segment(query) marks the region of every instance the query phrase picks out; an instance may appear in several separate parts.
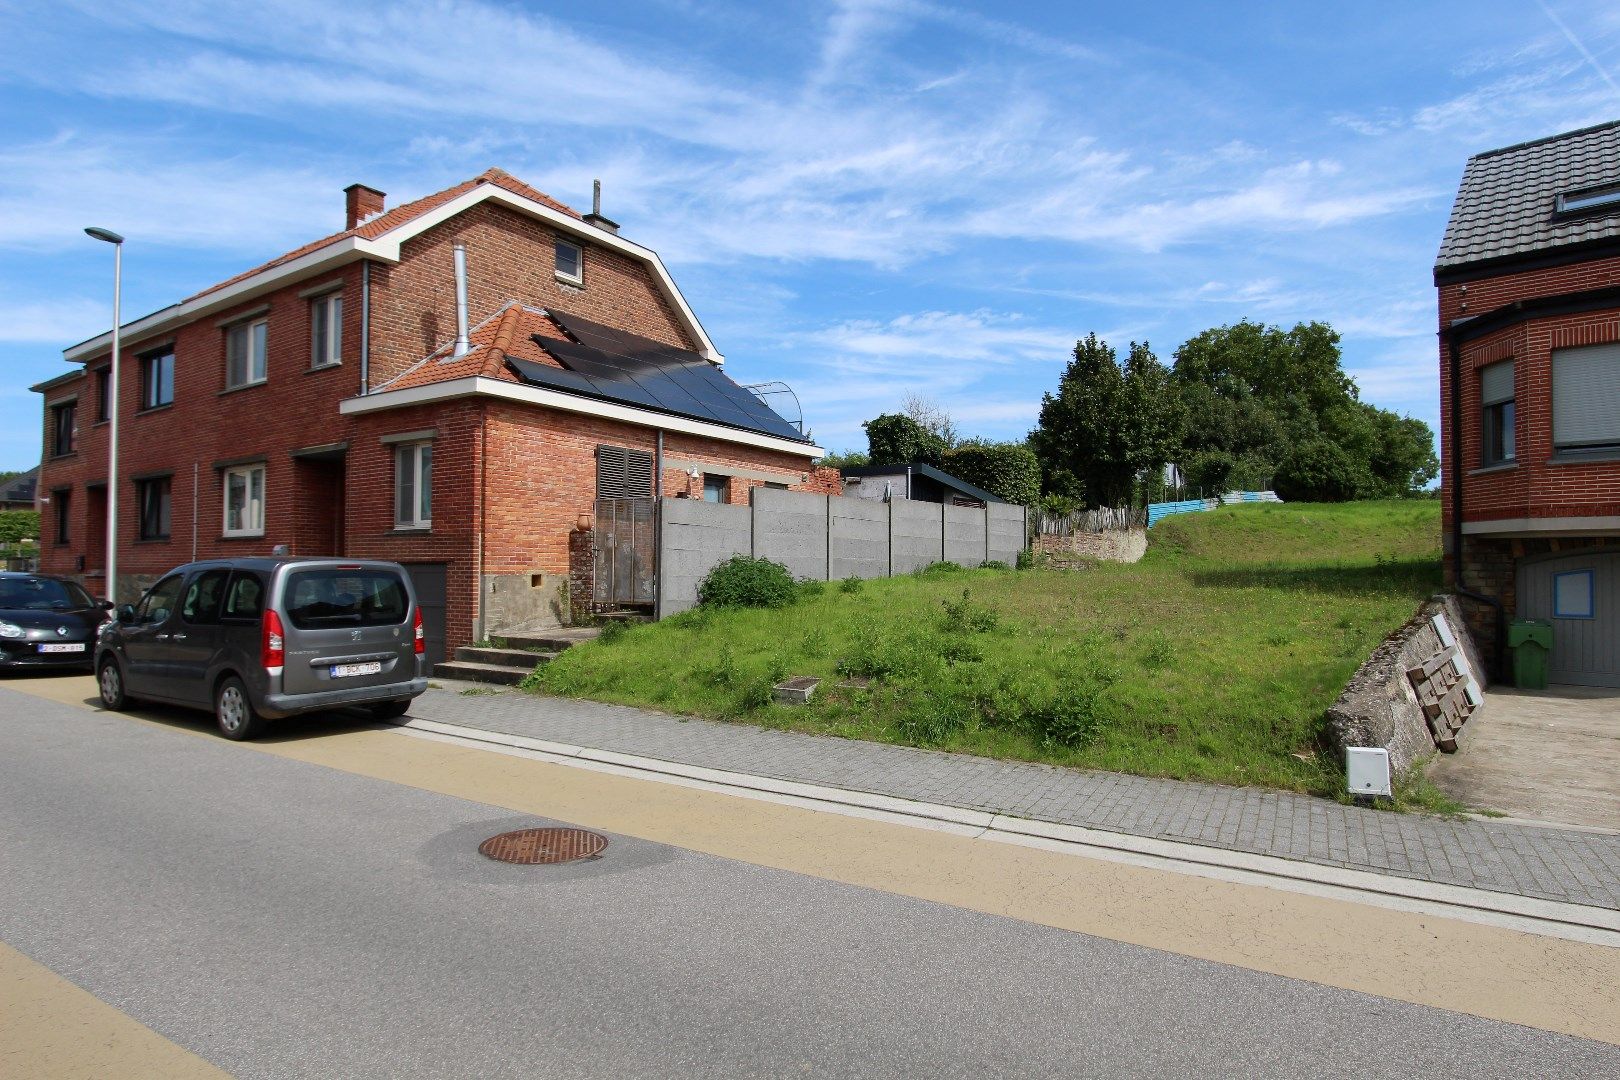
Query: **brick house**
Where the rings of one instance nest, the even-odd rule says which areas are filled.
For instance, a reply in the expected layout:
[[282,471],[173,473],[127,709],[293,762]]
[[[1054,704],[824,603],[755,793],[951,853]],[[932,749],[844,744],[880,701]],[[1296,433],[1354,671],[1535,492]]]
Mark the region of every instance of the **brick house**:
[[[388,558],[412,569],[437,652],[513,627],[566,620],[570,535],[601,496],[688,497],[744,503],[760,483],[836,493],[837,471],[817,468],[823,452],[722,374],[720,356],[655,252],[620,237],[616,225],[596,213],[583,215],[494,168],[467,182],[389,210],[381,192],[357,184],[346,190],[346,228],[124,326],[121,353],[118,600],[129,601],[167,569],[194,558],[276,553]],[[75,575],[104,596],[109,333],[64,350],[75,370],[34,387],[44,398],[42,570]],[[697,381],[733,401],[724,407],[682,395],[665,374]]]
[[1471,618],[1503,673],[1505,624],[1517,618],[1549,619],[1555,628],[1549,675],[1557,683],[1620,686],[1620,121],[1483,153],[1469,159],[1433,271],[1439,306],[1444,512],[1448,583],[1473,600]]

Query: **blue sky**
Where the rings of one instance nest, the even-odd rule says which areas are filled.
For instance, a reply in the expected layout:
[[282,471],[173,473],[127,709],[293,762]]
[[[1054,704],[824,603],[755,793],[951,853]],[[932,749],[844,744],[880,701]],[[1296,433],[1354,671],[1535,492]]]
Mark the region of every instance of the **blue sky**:
[[357,180],[387,191],[392,205],[499,166],[582,209],[596,176],[625,235],[659,251],[740,381],[789,380],[819,441],[830,448],[865,447],[859,424],[916,391],[947,405],[964,433],[1016,438],[1027,432],[1077,338],[1096,330],[1120,348],[1146,338],[1164,360],[1193,332],[1246,317],[1279,324],[1325,318],[1344,333],[1346,362],[1368,401],[1437,422],[1432,263],[1459,175],[1469,153],[1620,117],[1620,5],[1584,1],[1368,4],[949,4],[890,2],[784,5],[693,0],[549,5],[477,2],[0,3],[0,365],[0,469],[37,461],[41,405],[26,386],[66,370],[59,350],[107,327],[112,253],[80,232],[91,223],[126,233],[125,317],[142,314],[342,225],[342,188]]

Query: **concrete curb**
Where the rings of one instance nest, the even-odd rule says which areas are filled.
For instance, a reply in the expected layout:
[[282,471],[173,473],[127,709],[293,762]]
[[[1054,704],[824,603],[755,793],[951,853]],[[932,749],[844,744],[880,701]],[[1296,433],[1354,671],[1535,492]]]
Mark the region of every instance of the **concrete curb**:
[[1620,911],[1548,900],[1193,844],[1050,822],[708,768],[408,717],[394,725],[399,733],[599,771],[949,833],[1221,880],[1452,918],[1620,949]]

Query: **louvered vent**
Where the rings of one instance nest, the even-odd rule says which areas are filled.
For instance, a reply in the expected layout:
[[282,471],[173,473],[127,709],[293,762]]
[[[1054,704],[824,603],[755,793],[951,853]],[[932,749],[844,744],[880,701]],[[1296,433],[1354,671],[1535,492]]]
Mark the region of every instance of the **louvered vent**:
[[599,445],[597,449],[597,495],[598,499],[615,498],[645,498],[653,495],[653,456],[648,452],[608,445]]

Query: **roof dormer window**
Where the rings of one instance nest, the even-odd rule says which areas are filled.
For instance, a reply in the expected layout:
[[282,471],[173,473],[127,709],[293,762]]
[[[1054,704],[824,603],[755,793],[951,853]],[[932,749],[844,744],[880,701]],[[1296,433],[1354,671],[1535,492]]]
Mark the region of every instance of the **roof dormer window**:
[[1601,186],[1578,189],[1560,193],[1557,198],[1557,212],[1562,213],[1574,213],[1611,207],[1620,209],[1620,183],[1612,183]]

